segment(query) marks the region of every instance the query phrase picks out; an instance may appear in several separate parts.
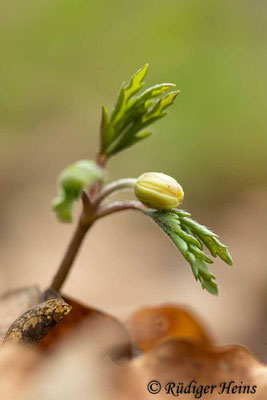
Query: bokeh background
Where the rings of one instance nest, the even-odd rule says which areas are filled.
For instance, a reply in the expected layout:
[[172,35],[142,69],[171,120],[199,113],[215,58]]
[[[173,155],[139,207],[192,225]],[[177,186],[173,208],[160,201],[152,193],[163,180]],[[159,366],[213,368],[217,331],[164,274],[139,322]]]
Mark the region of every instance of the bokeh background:
[[213,228],[230,248],[235,264],[232,269],[218,260],[212,268],[221,287],[218,299],[203,291],[194,280],[189,267],[164,235],[146,218],[131,212],[109,217],[98,223],[90,233],[64,291],[80,300],[124,319],[135,309],[143,306],[169,302],[175,302],[191,308],[204,320],[219,344],[237,342],[247,345],[263,360],[267,361],[267,317],[266,208],[267,192],[266,188],[267,60],[267,3],[261,0],[201,0],[130,1],[38,0],[0,2],[0,44],[1,52],[0,75],[0,260],[0,292],[20,286],[37,283],[46,288],[54,273],[74,227],[58,223],[50,209],[51,201],[56,193],[56,179],[62,168],[79,159],[94,157],[98,137],[101,104],[111,108],[120,84],[145,63],[151,63],[146,83],[175,82],[181,93],[167,117],[157,123],[154,137],[113,159],[109,165],[108,180],[129,176],[135,177],[146,171],[162,171],[176,177],[185,189],[186,196],[183,207],[191,211],[196,219]]

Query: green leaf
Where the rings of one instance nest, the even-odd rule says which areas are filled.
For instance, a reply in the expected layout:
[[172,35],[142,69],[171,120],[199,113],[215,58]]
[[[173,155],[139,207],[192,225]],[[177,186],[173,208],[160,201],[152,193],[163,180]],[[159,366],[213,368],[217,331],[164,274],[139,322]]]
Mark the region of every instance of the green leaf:
[[175,87],[177,85],[170,83],[164,83],[162,84],[158,84],[153,86],[145,91],[139,96],[138,95],[137,101],[140,102],[146,101],[159,96],[163,94],[164,92],[169,90],[170,89]]
[[188,217],[182,217],[182,219],[183,223],[191,229],[197,234],[198,234],[211,237],[217,237],[217,235],[207,228],[205,226],[201,225],[195,221]]
[[103,107],[102,112],[101,135],[101,146],[100,155],[111,156],[141,141],[150,136],[151,132],[144,129],[149,125],[166,115],[165,109],[172,104],[179,91],[175,91],[163,96],[164,93],[176,86],[170,83],[166,83],[155,85],[138,95],[136,95],[142,88],[144,84],[143,80],[148,70],[148,63],[133,76],[128,84],[123,84],[121,88],[113,111],[109,118],[107,107]]
[[101,139],[102,141],[101,146],[105,148],[108,144],[108,143],[112,141],[115,135],[115,131],[113,126],[109,121],[109,117],[107,108],[104,105],[102,108],[101,133]]
[[145,139],[151,135],[153,133],[150,131],[141,131],[143,132],[138,132],[133,136],[131,138],[125,145],[125,143],[121,143],[123,144],[117,146],[116,151],[114,151],[114,154],[118,153],[119,151],[124,150],[129,147]]
[[173,212],[180,217],[182,216],[183,217],[191,217],[191,214],[188,212],[184,210],[180,209],[172,209],[172,213]]
[[162,111],[171,105],[172,105],[175,99],[180,92],[178,91],[174,91],[161,98],[163,99],[158,100],[149,112],[143,116],[142,121],[144,123],[148,121],[151,121],[162,117],[167,114]]
[[229,252],[226,246],[220,243],[216,235],[207,228],[190,219],[190,214],[185,211],[176,209],[173,209],[169,211],[160,211],[148,210],[147,213],[170,238],[190,265],[196,280],[198,280],[201,284],[203,289],[207,290],[212,294],[217,295],[218,290],[214,275],[208,268],[207,263],[210,264],[214,261],[204,253],[202,243],[207,246],[211,253],[215,258],[218,254],[226,263],[232,265],[232,260]]
[[71,222],[72,218],[72,210],[73,202],[79,198],[80,198],[83,189],[91,186],[95,182],[99,180],[104,180],[104,175],[103,170],[93,161],[86,160],[82,160],[73,164],[68,167],[60,174],[59,181],[59,195],[53,202],[53,209],[59,219],[63,222]]
[[128,84],[128,85],[123,84],[118,97],[114,110],[112,114],[111,119],[112,123],[115,124],[122,116],[130,105],[127,104],[131,97],[141,89],[144,85],[142,82],[148,70],[149,65],[147,63],[146,65],[137,71],[133,76]]
[[209,250],[213,257],[217,257],[217,255],[225,262],[230,265],[233,265],[233,261],[231,256],[226,246],[221,243],[218,239],[218,236],[204,226],[201,225],[187,217],[181,217],[181,224],[191,228],[192,232],[196,235]]

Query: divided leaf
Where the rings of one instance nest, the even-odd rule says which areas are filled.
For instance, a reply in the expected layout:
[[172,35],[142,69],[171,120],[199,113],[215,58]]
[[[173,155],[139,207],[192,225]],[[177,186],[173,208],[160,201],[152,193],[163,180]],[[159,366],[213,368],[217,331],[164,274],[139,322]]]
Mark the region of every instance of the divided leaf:
[[[146,65],[136,72],[133,76],[128,84],[123,84],[121,89],[113,112],[111,117],[111,121],[112,121],[114,125],[120,119],[130,106],[128,102],[129,102],[130,98],[141,89],[144,85],[143,80],[148,70],[148,64],[146,64]],[[134,103],[135,101],[131,102]]]
[[182,217],[181,220],[182,225],[186,227],[190,227],[192,231],[199,239],[209,250],[213,257],[217,257],[217,255],[225,262],[229,265],[233,265],[233,261],[231,256],[228,250],[227,246],[224,245],[218,240],[218,236],[208,229],[187,217]]
[[123,84],[120,91],[113,111],[110,117],[106,107],[102,107],[101,140],[101,148],[100,153],[109,156],[113,155],[123,150],[148,137],[152,133],[149,131],[143,131],[144,128],[166,115],[165,109],[173,103],[180,91],[174,91],[162,97],[164,93],[176,85],[169,83],[159,84],[149,88],[139,95],[135,96],[144,86],[143,80],[148,70],[148,63],[144,67],[137,71],[128,84]]
[[104,173],[102,169],[93,161],[87,160],[81,160],[71,165],[64,170],[61,174],[59,178],[59,195],[53,202],[53,209],[59,219],[63,222],[71,222],[72,218],[72,208],[74,201],[80,198],[83,189],[92,185],[96,181],[104,179]]
[[218,295],[218,290],[214,274],[209,271],[207,263],[213,263],[213,260],[206,255],[203,250],[203,244],[207,247],[213,257],[218,256],[229,265],[233,264],[231,256],[226,246],[219,242],[216,235],[204,226],[201,225],[191,219],[190,214],[181,210],[173,209],[170,211],[156,211],[150,210],[146,212],[170,238],[186,260],[189,262],[195,277],[201,284],[203,289],[207,290],[212,294]]

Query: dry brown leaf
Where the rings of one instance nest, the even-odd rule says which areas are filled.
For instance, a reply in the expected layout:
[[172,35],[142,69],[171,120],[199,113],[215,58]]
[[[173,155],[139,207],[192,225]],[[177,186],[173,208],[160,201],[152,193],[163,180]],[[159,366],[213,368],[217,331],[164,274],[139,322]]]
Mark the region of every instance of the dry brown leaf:
[[[58,324],[52,329],[38,346],[44,350],[53,349],[49,356],[40,360],[37,354],[22,347],[12,346],[8,343],[0,348],[0,400],[12,400],[18,398],[25,400],[71,400],[78,398],[93,400],[147,400],[156,399],[161,400],[174,397],[184,398],[191,400],[198,398],[209,400],[227,400],[231,399],[246,400],[266,400],[267,384],[267,367],[261,363],[243,346],[235,346],[220,348],[213,347],[205,330],[188,311],[175,306],[166,306],[139,311],[129,321],[132,336],[142,350],[146,350],[145,354],[130,360],[131,344],[127,330],[115,319],[99,311],[82,305],[73,300],[66,298],[73,310]],[[12,334],[14,328],[22,328],[33,318],[31,309],[13,323],[8,335]],[[148,386],[154,390],[158,387],[156,382],[149,386],[150,381],[159,381],[161,389],[157,396],[148,392]],[[115,365],[108,356],[103,366],[103,361],[107,355],[116,358],[123,356],[129,357]],[[63,302],[58,298],[46,302]],[[190,393],[182,393],[190,385]],[[222,387],[230,385],[230,393]],[[205,386],[209,390],[204,393]],[[33,309],[38,309],[43,303]]]
[[24,313],[12,323],[5,336],[3,342],[29,344],[31,345],[39,343],[42,338],[71,311],[71,307],[61,299],[52,299],[37,305]]
[[108,335],[113,343],[112,333],[111,333],[100,328],[93,331],[85,322],[82,325],[76,326],[69,335],[64,335],[54,348],[54,351],[49,353],[49,357],[44,357],[39,369],[35,375],[30,386],[29,385],[26,392],[22,392],[21,400],[88,400],[109,400],[102,396],[105,389],[105,383],[102,379],[101,368],[106,368],[103,365],[103,350],[106,351],[106,340]]
[[[94,332],[103,330],[103,334],[109,331],[113,341],[113,348],[116,354],[114,358],[125,357],[132,357],[132,348],[129,334],[126,328],[116,319],[98,310],[86,306],[70,298],[64,296],[64,300],[71,306],[72,310],[61,322],[62,323],[56,325],[51,332],[46,335],[39,345],[40,349],[45,351],[50,350],[54,350],[66,336],[75,333],[75,330],[79,328],[82,323],[84,322],[88,328],[88,331]],[[92,334],[93,340],[98,341],[99,336]]]
[[31,384],[32,373],[35,372],[39,362],[39,357],[38,353],[21,345],[8,344],[0,347],[0,400],[11,400],[20,399],[23,391]]
[[193,314],[184,308],[173,305],[163,305],[163,306],[147,308],[142,309],[133,314],[127,323],[133,342],[137,344],[142,351],[146,351],[155,346],[155,345],[172,337],[183,338],[189,339],[206,345],[211,343],[211,338],[203,324],[199,322]]
[[31,286],[29,287],[21,288],[4,293],[0,297],[0,342],[2,341],[8,329],[13,322],[22,314],[29,309],[36,305],[40,303],[41,294],[38,286]]
[[[202,399],[213,400],[227,400],[231,399],[244,400],[266,400],[267,378],[267,367],[262,364],[245,348],[241,346],[234,346],[223,348],[200,347],[192,342],[175,339],[168,340],[153,348],[142,355],[131,360],[125,360],[118,365],[109,362],[101,367],[99,360],[103,354],[98,343],[113,344],[115,339],[106,340],[105,336],[110,337],[110,333],[101,328],[92,332],[90,325],[76,329],[74,337],[66,337],[49,358],[45,358],[43,364],[36,375],[26,397],[27,400],[71,400],[78,398],[93,400],[148,400],[156,399],[162,400],[178,396],[176,392],[179,383],[183,383],[184,388],[192,382],[191,388],[197,387],[195,393],[179,394],[179,398],[191,400],[199,398],[202,390]],[[236,385],[242,388],[257,386],[255,395],[243,393],[231,394],[218,394],[222,389],[221,383],[228,385],[233,381],[231,388]],[[161,390],[156,396],[148,392],[148,383],[156,380],[161,383]],[[214,385],[213,393],[203,393],[204,387],[210,386]],[[151,389],[156,389],[155,383]],[[171,382],[172,386],[167,384]]]
[[[202,394],[204,399],[211,400],[226,400],[233,399],[246,400],[250,399],[261,400],[266,400],[267,384],[267,367],[259,362],[246,348],[237,345],[225,348],[200,347],[194,343],[177,339],[171,339],[160,344],[141,356],[129,362],[119,370],[116,370],[113,380],[115,388],[112,399],[121,400],[148,400],[154,398],[160,400],[174,397],[172,390],[175,394],[179,383],[183,383],[184,387],[194,381],[192,385],[216,385],[212,393]],[[228,386],[232,380],[231,386],[243,386],[240,390],[244,391],[244,386],[250,386],[251,392],[256,385],[256,394],[247,394],[247,387],[243,393],[236,392],[228,394],[222,391],[224,381]],[[155,380],[161,384],[161,390],[156,396],[148,393],[148,383]],[[180,394],[181,398],[191,400],[197,398],[194,394]],[[152,390],[157,390],[157,383],[151,385]],[[174,387],[167,385],[173,381]]]
[[[20,400],[73,400],[77,399],[92,400],[110,400],[108,382],[106,379],[106,371],[119,368],[120,363],[114,363],[109,355],[119,348],[126,348],[129,344],[129,339],[128,335],[121,334],[121,327],[113,323],[107,325],[106,320],[100,317],[92,323],[90,318],[77,325],[67,334],[64,333],[53,348],[53,351],[49,353],[49,357],[43,357],[40,367],[33,379],[32,384],[24,394]],[[119,362],[126,362],[122,358]],[[124,344],[122,339],[126,339]],[[107,391],[107,398],[105,395]]]

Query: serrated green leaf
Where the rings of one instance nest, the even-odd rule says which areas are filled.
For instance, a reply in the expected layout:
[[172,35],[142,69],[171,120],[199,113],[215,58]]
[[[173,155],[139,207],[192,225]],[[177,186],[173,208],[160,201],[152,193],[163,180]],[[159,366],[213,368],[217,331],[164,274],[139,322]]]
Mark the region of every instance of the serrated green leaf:
[[213,239],[213,240],[216,246],[216,255],[217,253],[219,257],[228,264],[231,265],[233,265],[233,261],[231,256],[228,250],[227,246],[223,245],[215,236]]
[[[140,112],[141,106],[137,103],[136,107],[131,110],[133,114],[129,117],[132,117],[134,122],[128,125],[128,129],[125,121],[121,121],[126,127],[124,131],[114,140],[113,144],[109,148],[109,152],[115,154],[131,146],[138,142],[131,139],[135,138],[138,132],[150,125],[157,120],[165,116],[167,113],[162,112],[166,107],[170,106],[173,102],[178,93],[179,92],[173,92],[168,95],[164,98],[160,100],[156,108],[153,107],[153,112],[148,111],[143,107],[144,112]],[[128,115],[126,115],[126,122],[128,121]],[[123,125],[119,128],[122,130]],[[160,101],[165,100],[166,101]]]
[[203,248],[201,248],[198,240],[196,239],[198,243],[198,246],[194,246],[196,245],[190,243],[189,245],[190,249],[191,252],[195,254],[198,258],[202,259],[208,263],[212,264],[213,262],[213,260],[212,260],[204,253]]
[[199,257],[192,252],[192,248],[180,237],[169,232],[169,236],[180,251],[184,257],[189,263],[196,280],[198,280],[201,284],[203,289],[207,289],[210,293],[214,294],[218,294],[217,284],[213,281],[215,278],[214,276],[208,269],[204,259]]
[[153,133],[149,131],[144,131],[136,134],[127,144],[121,143],[120,145],[116,146],[116,148],[113,153],[113,155],[116,154],[121,151],[126,149],[139,142],[145,139],[151,135]]
[[147,63],[135,73],[128,84],[125,89],[126,95],[125,95],[127,100],[128,100],[141,89],[144,85],[143,80],[147,73],[149,66],[149,64]]
[[173,210],[172,208],[172,212],[173,212],[179,216],[180,217],[190,217],[191,215],[190,213],[184,210],[180,209],[178,209],[174,208]]
[[143,80],[148,70],[149,65],[147,63],[146,65],[137,71],[133,76],[128,84],[129,85],[123,85],[120,91],[120,93],[113,112],[111,118],[111,122],[114,124],[119,120],[127,109],[127,103],[135,93],[137,93],[144,85]]
[[217,257],[217,255],[224,261],[229,265],[233,265],[233,261],[229,252],[226,246],[221,243],[218,239],[218,236],[206,227],[187,217],[181,217],[181,224],[184,224],[191,229],[194,233],[202,242],[209,250],[213,257]]
[[111,156],[141,141],[150,135],[147,130],[143,131],[147,126],[166,115],[163,110],[172,104],[179,91],[172,92],[161,98],[160,97],[168,90],[176,86],[170,83],[166,83],[153,86],[149,88],[139,95],[135,96],[142,88],[144,84],[143,81],[148,69],[148,64],[144,65],[132,78],[128,84],[123,84],[120,91],[113,111],[109,119],[107,109],[103,107],[102,116],[101,133],[102,141],[100,154],[108,156]]
[[208,248],[211,254],[215,257],[218,255],[227,263],[232,265],[232,259],[226,246],[221,243],[217,238],[217,235],[207,228],[200,224],[190,218],[190,214],[185,211],[177,209],[173,209],[169,211],[160,211],[148,210],[147,213],[170,238],[190,265],[195,278],[200,282],[203,288],[216,295],[218,292],[214,274],[210,271],[209,271],[207,263],[210,264],[214,261],[204,253],[202,243]]
[[203,289],[205,289],[210,293],[213,295],[218,295],[218,288],[216,282],[215,282],[211,279],[206,279],[201,276],[200,275],[199,280],[201,284]]
[[196,233],[199,234],[206,236],[215,237],[217,237],[217,235],[215,234],[210,230],[206,227],[198,223],[190,218],[186,217],[182,217],[182,220],[184,223],[186,225]]
[[199,241],[191,234],[185,231],[180,227],[179,228],[178,226],[174,228],[175,233],[176,233],[183,239],[188,243],[189,243],[197,247],[197,248],[201,249],[201,245]]
[[[181,229],[187,233],[192,235],[192,236],[194,235],[191,231],[187,226],[181,225],[184,227]],[[198,246],[202,251],[203,249],[203,244],[197,236],[194,237],[198,240],[199,245]]]
[[115,136],[115,132],[114,127],[110,122],[107,108],[104,105],[102,108],[101,131],[101,146],[104,148],[106,148],[109,142],[110,143],[112,141]]
[[163,109],[164,110],[171,105],[172,105],[175,99],[180,92],[181,91],[173,91],[165,96],[161,99],[157,100],[155,104],[149,112],[143,116],[142,121],[144,123],[163,117],[167,113],[163,113]]
[[140,95],[137,97],[137,101],[140,102],[142,102],[153,99],[155,97],[157,97],[163,94],[164,92],[169,90],[170,89],[175,87],[177,85],[170,83],[164,83],[162,84],[158,84],[153,86],[149,88]]
[[216,237],[205,236],[201,234],[199,234],[199,238],[206,246],[209,250],[213,257],[217,257],[217,255],[224,261],[229,265],[233,265],[233,261],[231,256],[226,246],[221,243]]
[[53,202],[53,209],[59,219],[63,222],[71,222],[72,218],[72,210],[73,202],[79,198],[84,188],[89,187],[96,181],[104,179],[104,173],[102,169],[93,161],[87,160],[82,160],[73,164],[68,167],[60,174],[59,181],[59,195]]
[[183,256],[189,263],[196,280],[200,281],[203,288],[208,290],[210,293],[215,294],[218,292],[216,282],[214,282],[215,277],[208,269],[206,262],[212,263],[211,259],[207,257],[205,253],[199,247],[199,240],[191,233],[186,232],[182,227],[179,216],[174,210],[170,211],[148,211],[148,213],[163,231],[168,235],[175,245],[180,251]]

